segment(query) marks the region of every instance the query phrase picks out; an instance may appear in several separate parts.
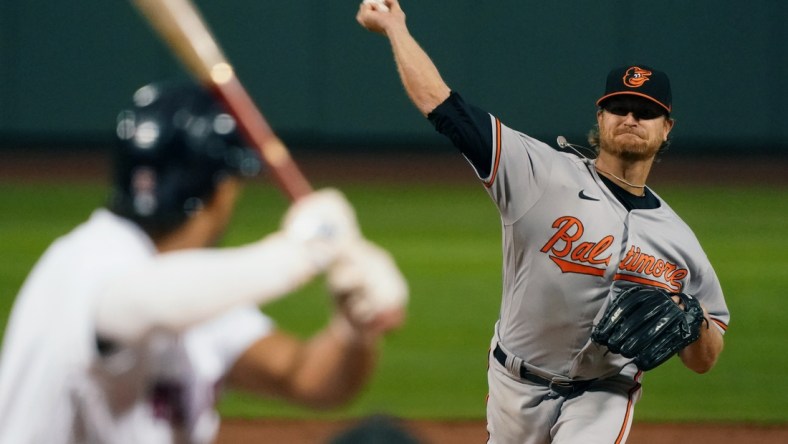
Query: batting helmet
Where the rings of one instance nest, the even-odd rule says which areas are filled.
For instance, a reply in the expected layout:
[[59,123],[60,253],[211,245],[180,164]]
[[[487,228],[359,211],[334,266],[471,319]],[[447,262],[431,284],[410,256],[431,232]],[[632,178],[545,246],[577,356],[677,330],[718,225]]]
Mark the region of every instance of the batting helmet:
[[258,154],[241,143],[234,119],[209,92],[191,82],[151,83],[137,90],[133,97],[133,106],[118,114],[116,132],[118,141],[114,159],[113,190],[108,207],[115,213],[133,221],[154,237],[169,232],[183,223],[190,214],[202,207],[206,200],[211,198],[219,182],[229,176],[253,176],[259,173],[261,164]]

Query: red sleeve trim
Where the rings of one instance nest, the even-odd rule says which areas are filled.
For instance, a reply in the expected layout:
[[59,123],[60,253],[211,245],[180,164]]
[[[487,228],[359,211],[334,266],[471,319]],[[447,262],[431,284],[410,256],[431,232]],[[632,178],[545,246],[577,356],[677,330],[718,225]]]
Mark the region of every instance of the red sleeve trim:
[[719,320],[714,318],[711,318],[712,321],[725,331],[727,331],[728,327],[727,324],[726,324]]

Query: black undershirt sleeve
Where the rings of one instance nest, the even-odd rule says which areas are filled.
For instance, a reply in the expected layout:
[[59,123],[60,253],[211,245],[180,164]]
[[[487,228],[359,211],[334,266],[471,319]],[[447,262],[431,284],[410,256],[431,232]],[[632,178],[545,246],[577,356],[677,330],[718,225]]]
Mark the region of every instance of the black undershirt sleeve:
[[[466,102],[458,93],[452,91],[447,99],[430,112],[427,117],[437,131],[450,139],[452,143],[473,165],[480,177],[486,177],[491,173],[493,148],[492,143],[492,126],[490,114],[479,108]],[[632,195],[605,177],[601,177],[603,181],[613,192],[618,199],[628,210],[637,209],[651,209],[660,207],[659,199],[647,189],[642,197]]]
[[429,113],[427,117],[437,131],[450,139],[453,144],[472,164],[480,177],[487,177],[490,173],[492,162],[492,127],[490,114],[476,107],[465,102],[459,94],[453,91],[446,100]]

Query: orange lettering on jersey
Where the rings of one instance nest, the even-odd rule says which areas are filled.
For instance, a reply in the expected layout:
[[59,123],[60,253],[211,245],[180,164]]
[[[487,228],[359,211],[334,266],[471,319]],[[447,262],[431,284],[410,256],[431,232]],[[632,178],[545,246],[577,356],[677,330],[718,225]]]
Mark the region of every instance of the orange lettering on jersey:
[[584,226],[579,219],[569,216],[563,216],[555,220],[552,227],[557,229],[555,233],[541,249],[543,253],[549,253],[549,258],[565,273],[574,273],[598,276],[604,276],[605,267],[596,267],[593,265],[609,265],[611,254],[605,254],[614,241],[614,237],[610,235],[603,237],[599,242],[577,242],[582,236],[584,232]]
[[625,256],[619,264],[618,269],[623,272],[628,272],[618,274],[613,278],[617,280],[622,280],[660,287],[673,292],[680,292],[683,287],[682,280],[688,276],[688,269],[681,268],[676,264],[655,257],[655,256],[643,253],[639,247],[633,246],[627,252]]

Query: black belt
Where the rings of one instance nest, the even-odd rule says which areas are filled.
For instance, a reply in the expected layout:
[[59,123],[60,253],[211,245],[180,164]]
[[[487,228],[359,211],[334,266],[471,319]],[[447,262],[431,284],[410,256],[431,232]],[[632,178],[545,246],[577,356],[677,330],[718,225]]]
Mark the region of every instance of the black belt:
[[[527,370],[524,364],[521,364],[519,373],[521,378],[540,385],[547,387],[552,391],[562,396],[567,397],[583,392],[589,387],[594,380],[573,381],[554,381],[540,376]],[[495,358],[502,366],[506,367],[507,354],[497,344],[492,354]]]

